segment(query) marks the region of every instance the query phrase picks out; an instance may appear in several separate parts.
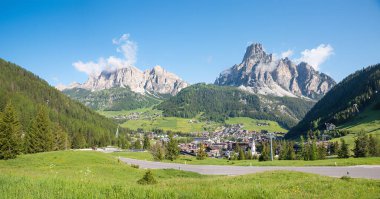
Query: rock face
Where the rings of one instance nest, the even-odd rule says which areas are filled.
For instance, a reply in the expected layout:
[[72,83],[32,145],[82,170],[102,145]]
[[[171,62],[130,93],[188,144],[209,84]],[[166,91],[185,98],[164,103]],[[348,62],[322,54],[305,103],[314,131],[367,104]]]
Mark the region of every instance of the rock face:
[[[155,66],[153,69],[144,71],[144,72],[135,67],[131,66],[124,68],[119,69],[109,72],[104,70],[99,76],[90,76],[88,80],[83,84],[76,84],[74,88],[80,88],[92,91],[98,91],[106,89],[121,87],[123,88],[128,87],[134,92],[143,94],[147,92],[147,93],[154,94],[156,93],[161,94],[168,94],[173,95],[177,94],[180,90],[188,86],[188,84],[174,74],[166,71],[166,70],[159,66]],[[73,88],[73,86],[69,87]]]
[[274,59],[273,54],[267,54],[263,49],[261,44],[253,44],[248,46],[242,62],[222,72],[216,80],[214,84],[222,86],[236,86],[242,89],[250,92],[259,94],[281,96],[300,97],[304,97],[312,99],[319,99],[327,93],[336,83],[332,78],[324,74],[314,70],[313,67],[303,62],[297,64],[287,58],[283,58],[278,60]]

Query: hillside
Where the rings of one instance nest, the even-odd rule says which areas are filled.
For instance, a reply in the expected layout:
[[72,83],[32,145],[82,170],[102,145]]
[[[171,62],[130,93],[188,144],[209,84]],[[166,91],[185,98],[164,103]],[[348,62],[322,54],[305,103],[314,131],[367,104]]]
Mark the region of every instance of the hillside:
[[[347,77],[329,91],[306,115],[303,120],[298,123],[286,136],[288,138],[297,138],[301,135],[304,135],[310,129],[325,129],[325,123],[330,123],[346,128],[351,125],[359,125],[361,124],[380,120],[380,64],[367,67],[352,74]],[[362,114],[365,112],[370,114]]]
[[255,119],[276,121],[285,128],[289,128],[295,125],[313,105],[314,102],[297,98],[285,97],[266,96],[253,94],[243,91],[235,87],[229,87],[201,84],[196,84],[184,89],[175,96],[168,99],[156,106],[156,108],[163,111],[163,115],[169,117],[175,117],[192,118],[201,113],[204,120],[223,121],[231,117],[249,117]]
[[88,107],[95,110],[113,111],[130,110],[148,107],[158,104],[162,100],[160,97],[147,94],[143,95],[132,91],[128,88],[119,88],[115,87],[115,88],[106,89],[92,92],[88,90],[80,88],[75,88],[63,90],[62,92],[71,98],[76,100],[82,103]]
[[84,137],[88,146],[97,145],[105,145],[110,143],[113,135],[117,127],[112,121],[96,113],[78,102],[72,100],[51,86],[46,82],[37,76],[14,64],[1,59],[0,60],[0,110],[3,110],[7,102],[11,101],[19,114],[20,119],[24,132],[28,130],[29,124],[32,118],[36,116],[38,106],[43,105],[47,107],[51,121],[62,127],[69,135],[71,139],[75,136],[80,135]]

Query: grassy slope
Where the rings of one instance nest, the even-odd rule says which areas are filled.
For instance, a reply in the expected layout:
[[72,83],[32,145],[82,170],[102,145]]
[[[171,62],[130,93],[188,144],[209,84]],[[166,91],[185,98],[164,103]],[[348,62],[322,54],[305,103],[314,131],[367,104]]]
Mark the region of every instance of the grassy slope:
[[[234,118],[230,118],[227,120],[226,121],[227,124],[243,124],[245,130],[256,131],[260,132],[262,130],[266,130],[270,132],[285,132],[289,131],[281,127],[278,123],[274,121],[264,120],[258,120],[246,117],[236,117]],[[269,123],[269,126],[257,126],[257,123]]]
[[121,115],[127,115],[131,114],[135,112],[151,114],[152,115],[156,113],[162,113],[162,111],[158,110],[152,109],[152,107],[148,108],[143,108],[131,110],[115,111],[96,111],[99,113],[104,116],[109,117]]
[[[343,129],[351,131],[351,133],[343,137],[350,146],[352,149],[354,145],[354,140],[355,134],[361,131],[377,136],[378,139],[380,139],[380,110],[374,110],[372,105],[368,107],[362,112],[353,120],[338,127],[339,129]],[[340,137],[333,140],[335,141],[339,141]]]
[[[190,123],[189,120],[195,120],[199,121],[199,115],[194,118],[190,119],[186,118],[172,117],[158,117],[153,120],[142,119],[125,121],[121,126],[135,130],[139,128],[146,130],[151,130],[155,128],[159,128],[165,130],[177,131],[184,132],[200,132],[206,130],[210,130],[212,131],[219,127],[223,124],[214,122],[208,123],[204,122],[204,121],[196,123]],[[254,130],[256,131],[267,130],[271,132],[287,132],[287,130],[281,127],[277,122],[265,120],[258,120],[246,117],[238,117],[234,118],[230,118],[226,120],[226,124],[244,124],[244,129],[252,131]],[[149,108],[140,109],[125,111],[97,111],[101,114],[107,117],[111,117],[119,115],[127,115],[131,114],[135,112],[143,113],[148,115],[152,115],[156,113],[162,114],[162,111]],[[256,123],[270,123],[270,126],[257,126]]]
[[[225,159],[208,158],[204,160],[197,160],[194,156],[189,156],[181,155],[178,159],[173,162],[178,163],[186,164],[205,165],[223,165],[246,166],[336,166],[366,165],[380,165],[380,157],[360,158],[338,159],[337,158],[321,160],[312,161],[294,160],[279,160],[263,162],[259,162],[258,160],[240,160],[232,161]],[[137,159],[153,161],[151,154],[147,152],[122,152],[111,154],[117,156],[127,157]],[[173,161],[165,161],[163,162],[171,162]]]
[[375,198],[380,195],[380,181],[376,180],[354,179],[344,180],[303,173],[280,171],[233,177],[223,176],[203,176],[194,173],[171,170],[154,170],[153,172],[159,182],[157,185],[143,186],[135,183],[143,174],[145,170],[134,169],[127,165],[121,163],[109,155],[95,152],[79,152],[68,151],[64,152],[53,152],[30,155],[24,155],[14,160],[0,161],[0,190],[2,198],[245,198],[249,196],[255,198]]
[[122,125],[122,127],[126,127],[132,129],[142,128],[146,130],[151,130],[155,128],[164,129],[162,130],[168,131],[166,130],[185,132],[187,133],[192,132],[199,132],[204,130],[203,127],[206,123],[189,123],[189,119],[174,117],[161,117],[151,121],[147,120],[130,120],[126,122]]

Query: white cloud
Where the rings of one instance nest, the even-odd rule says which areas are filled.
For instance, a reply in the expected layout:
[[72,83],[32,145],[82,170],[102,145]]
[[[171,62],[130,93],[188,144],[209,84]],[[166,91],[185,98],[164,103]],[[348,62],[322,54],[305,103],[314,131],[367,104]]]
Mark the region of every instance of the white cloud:
[[86,62],[78,61],[72,64],[77,70],[85,73],[91,76],[95,76],[100,74],[104,70],[108,71],[112,71],[120,68],[124,68],[129,66],[133,66],[136,62],[137,58],[136,53],[137,55],[137,44],[129,39],[130,35],[128,34],[123,34],[120,38],[112,40],[113,44],[117,45],[117,51],[123,55],[123,58],[119,58],[114,56],[111,56],[107,58],[100,57],[97,62],[92,61]]
[[288,57],[289,58],[292,56],[294,52],[293,51],[289,49],[290,50],[285,51],[281,53],[281,57],[284,58]]
[[309,64],[314,67],[315,70],[318,70],[321,64],[325,62],[333,53],[333,49],[331,45],[327,44],[321,44],[316,48],[310,49],[306,49],[303,51],[301,53],[302,56],[298,59],[295,60],[298,62],[305,62]]

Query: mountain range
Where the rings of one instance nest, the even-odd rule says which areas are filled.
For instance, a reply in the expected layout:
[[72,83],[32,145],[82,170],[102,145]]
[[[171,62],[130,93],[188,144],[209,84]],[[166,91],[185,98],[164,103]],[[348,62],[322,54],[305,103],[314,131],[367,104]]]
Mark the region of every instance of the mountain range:
[[78,101],[95,110],[117,111],[124,110],[130,110],[140,108],[150,107],[171,96],[175,95],[188,85],[190,85],[176,75],[167,71],[160,66],[156,66],[150,70],[142,71],[133,66],[126,66],[122,68],[111,71],[104,71],[100,74],[96,76],[89,76],[88,80],[83,84],[75,83],[67,87],[63,87],[57,88],[73,99]]
[[[98,75],[90,76],[86,82],[82,84],[77,83],[62,89],[65,94],[93,109],[118,111],[149,107],[159,105],[155,108],[161,109],[166,116],[193,117],[201,112],[207,119],[224,121],[227,117],[246,116],[257,119],[267,119],[277,121],[286,128],[291,128],[305,115],[308,110],[336,84],[332,78],[315,70],[312,66],[304,62],[298,63],[287,58],[276,59],[273,55],[265,52],[261,44],[253,44],[247,47],[245,54],[241,63],[230,68],[221,73],[214,83],[214,86],[208,85],[202,86],[196,85],[186,89],[190,85],[174,74],[169,72],[157,65],[151,70],[142,71],[132,65],[112,71],[104,71]],[[215,93],[213,97],[206,93]],[[217,103],[218,99],[222,103]],[[223,98],[231,98],[227,100]]]
[[276,59],[272,54],[267,54],[263,49],[262,44],[253,44],[247,47],[245,54],[241,63],[230,68],[222,72],[216,80],[214,84],[222,86],[234,86],[249,92],[265,95],[300,97],[318,100],[328,92],[336,83],[332,78],[325,74],[314,70],[312,66],[304,62],[296,63],[287,58]]
[[137,68],[133,66],[126,66],[123,68],[117,69],[113,71],[104,71],[100,74],[96,76],[89,76],[88,80],[84,84],[75,83],[67,87],[62,87],[58,89],[63,90],[78,88],[85,89],[91,91],[91,92],[120,87],[121,88],[128,88],[132,91],[143,95],[147,93],[152,95],[157,94],[166,94],[173,95],[177,94],[180,90],[188,86],[188,84],[176,75],[167,71],[160,66],[156,65],[153,69],[149,70],[142,71]]

